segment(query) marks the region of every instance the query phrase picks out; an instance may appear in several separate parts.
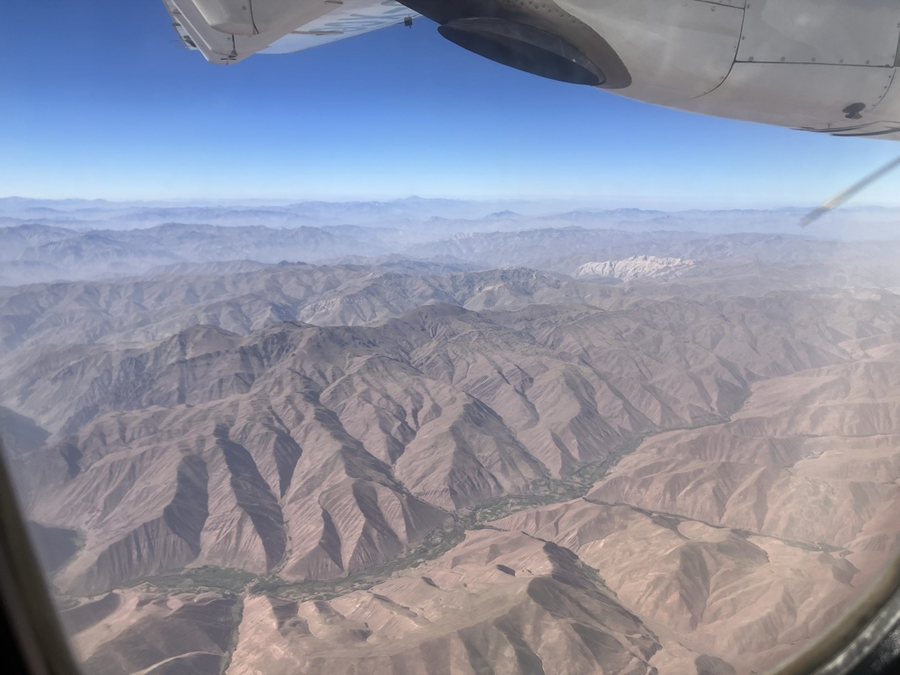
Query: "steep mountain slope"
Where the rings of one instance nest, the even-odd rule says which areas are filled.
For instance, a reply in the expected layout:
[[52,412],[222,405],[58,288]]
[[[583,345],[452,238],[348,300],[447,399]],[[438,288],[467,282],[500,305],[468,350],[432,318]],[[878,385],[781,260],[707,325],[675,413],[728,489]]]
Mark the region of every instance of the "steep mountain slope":
[[569,548],[585,564],[595,569],[619,600],[657,631],[665,649],[653,663],[663,672],[685,658],[682,650],[714,657],[744,673],[764,670],[795,651],[797,644],[821,634],[859,594],[860,582],[857,568],[846,559],[847,551],[826,552],[775,538],[750,536],[745,532],[710,526],[694,520],[665,515],[626,505],[611,505],[579,500],[555,506],[520,512],[492,524],[499,528],[528,534]]
[[21,459],[36,521],[86,532],[86,546],[58,578],[66,589],[100,591],[125,581],[194,563],[236,567],[259,573],[278,569],[289,579],[329,578],[387,560],[442,522],[447,512],[525,488],[536,479],[569,474],[581,464],[604,459],[649,431],[707,424],[738,408],[753,380],[851,360],[852,355],[837,342],[883,323],[900,324],[898,303],[821,299],[799,294],[774,298],[733,299],[702,305],[686,300],[640,301],[617,313],[582,307],[533,307],[517,312],[474,313],[448,305],[427,306],[373,328],[327,328],[282,323],[242,337],[214,328],[196,327],[157,343],[127,348],[99,345],[24,350],[0,372],[4,406],[26,411],[50,435],[47,446]]
[[633,614],[568,550],[521,534],[485,531],[470,533],[464,542],[439,559],[403,573],[367,591],[359,591],[328,601],[296,602],[258,596],[246,602],[237,645],[228,672],[285,675],[299,671],[312,675],[366,671],[373,674],[442,672],[474,675],[487,672],[509,675],[521,673],[556,673],[578,675],[601,672],[638,674],[655,672],[649,661],[660,648],[657,637]]
[[169,270],[163,278],[25,287],[9,291],[0,370],[0,420],[14,427],[14,460],[29,511],[43,537],[79,655],[97,672],[288,673],[570,672],[748,672],[773,664],[829,624],[898,545],[898,389],[900,382],[900,297],[885,291],[816,289],[726,293],[717,278],[617,287],[523,270],[422,274],[359,267],[249,266],[229,270]]
[[210,593],[186,594],[170,597],[161,594],[126,591],[106,595],[62,612],[63,622],[72,637],[71,644],[85,671],[99,675],[116,675],[141,672],[156,675],[177,675],[187,673],[202,675],[219,673],[226,664],[233,637],[235,617],[240,615],[241,601],[233,596]]
[[900,344],[895,337],[883,336],[843,343],[858,359],[852,363],[809,370],[756,383],[746,404],[724,424],[657,434],[624,459],[582,500],[516,513],[491,524],[504,530],[521,531],[570,549],[597,571],[622,602],[645,620],[674,631],[682,645],[744,668],[770,666],[794,650],[796,642],[818,635],[843,612],[891,554],[900,551],[900,417],[896,408],[900,362]]
[[755,386],[751,403],[722,427],[660,435],[621,462],[587,498],[611,503],[627,503],[654,511],[677,514],[713,524],[828,547],[886,551],[896,549],[900,543],[892,527],[883,535],[879,529],[897,514],[900,497],[900,363],[895,352],[889,359],[871,358],[861,362],[804,371],[800,374],[772,379]]
[[245,261],[209,266],[180,266],[146,277],[113,281],[58,283],[0,289],[0,355],[20,346],[49,343],[60,344],[95,342],[115,343],[157,340],[198,324],[213,325],[242,335],[266,325],[291,320],[322,325],[359,325],[397,316],[428,303],[443,302],[477,310],[485,308],[520,308],[537,301],[552,304],[593,299],[601,301],[605,286],[596,283],[567,280],[525,269],[444,274],[441,265],[396,262],[373,266],[262,265]]

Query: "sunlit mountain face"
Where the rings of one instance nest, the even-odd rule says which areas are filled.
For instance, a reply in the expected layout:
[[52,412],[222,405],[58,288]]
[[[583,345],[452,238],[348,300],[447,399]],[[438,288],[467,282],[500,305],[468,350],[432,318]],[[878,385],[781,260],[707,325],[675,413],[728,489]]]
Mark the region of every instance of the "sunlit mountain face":
[[311,674],[736,674],[762,671],[810,644],[857,599],[900,545],[900,246],[890,209],[849,209],[807,231],[796,227],[804,209],[713,211],[610,210],[547,202],[406,199],[380,202],[252,204],[156,204],[0,199],[0,429],[72,647],[88,673]]

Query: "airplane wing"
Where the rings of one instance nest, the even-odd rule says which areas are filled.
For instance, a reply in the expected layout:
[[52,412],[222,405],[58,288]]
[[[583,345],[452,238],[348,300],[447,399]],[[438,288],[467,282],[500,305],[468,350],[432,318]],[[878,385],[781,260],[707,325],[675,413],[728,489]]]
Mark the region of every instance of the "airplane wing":
[[366,0],[163,0],[185,45],[200,50],[211,63],[233,63],[259,51],[278,53],[297,51],[402,22],[419,14],[435,22],[441,35],[464,49],[502,64],[558,81],[599,87],[641,101],[709,115],[785,126],[817,133],[900,140],[900,2],[896,0],[467,0]]
[[401,23],[419,16],[395,0],[164,0],[174,27],[184,45],[191,49],[199,50],[208,61],[215,64],[233,64],[257,52],[270,53],[295,52]]

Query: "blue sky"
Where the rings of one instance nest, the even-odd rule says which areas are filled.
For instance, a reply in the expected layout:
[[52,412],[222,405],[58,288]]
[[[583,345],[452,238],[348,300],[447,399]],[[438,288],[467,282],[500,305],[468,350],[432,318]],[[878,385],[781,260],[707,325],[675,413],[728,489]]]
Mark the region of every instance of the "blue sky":
[[[98,0],[80,4],[61,0],[7,0],[0,37],[0,196],[130,199],[385,199],[408,196],[482,198],[558,198],[603,206],[672,207],[757,207],[816,204],[900,152],[900,144],[857,139],[841,139],[694,115],[650,106],[593,89],[548,81],[488,62],[441,39],[432,23],[420,19],[411,29],[396,27],[293,55],[257,55],[236,66],[218,67],[179,46],[161,0]],[[896,173],[856,199],[856,203],[900,205],[900,178]]]

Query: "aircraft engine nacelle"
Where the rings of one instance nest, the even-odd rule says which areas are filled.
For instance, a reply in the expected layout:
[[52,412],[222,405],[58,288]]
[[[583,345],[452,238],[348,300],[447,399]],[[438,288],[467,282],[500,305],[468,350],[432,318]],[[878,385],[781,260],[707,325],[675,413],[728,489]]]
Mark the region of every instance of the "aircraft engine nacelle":
[[440,23],[440,34],[464,48],[501,63],[550,78],[609,89],[635,99],[701,113],[846,135],[880,135],[900,133],[900,83],[892,87],[900,44],[900,3],[895,0],[402,0],[408,7]]

